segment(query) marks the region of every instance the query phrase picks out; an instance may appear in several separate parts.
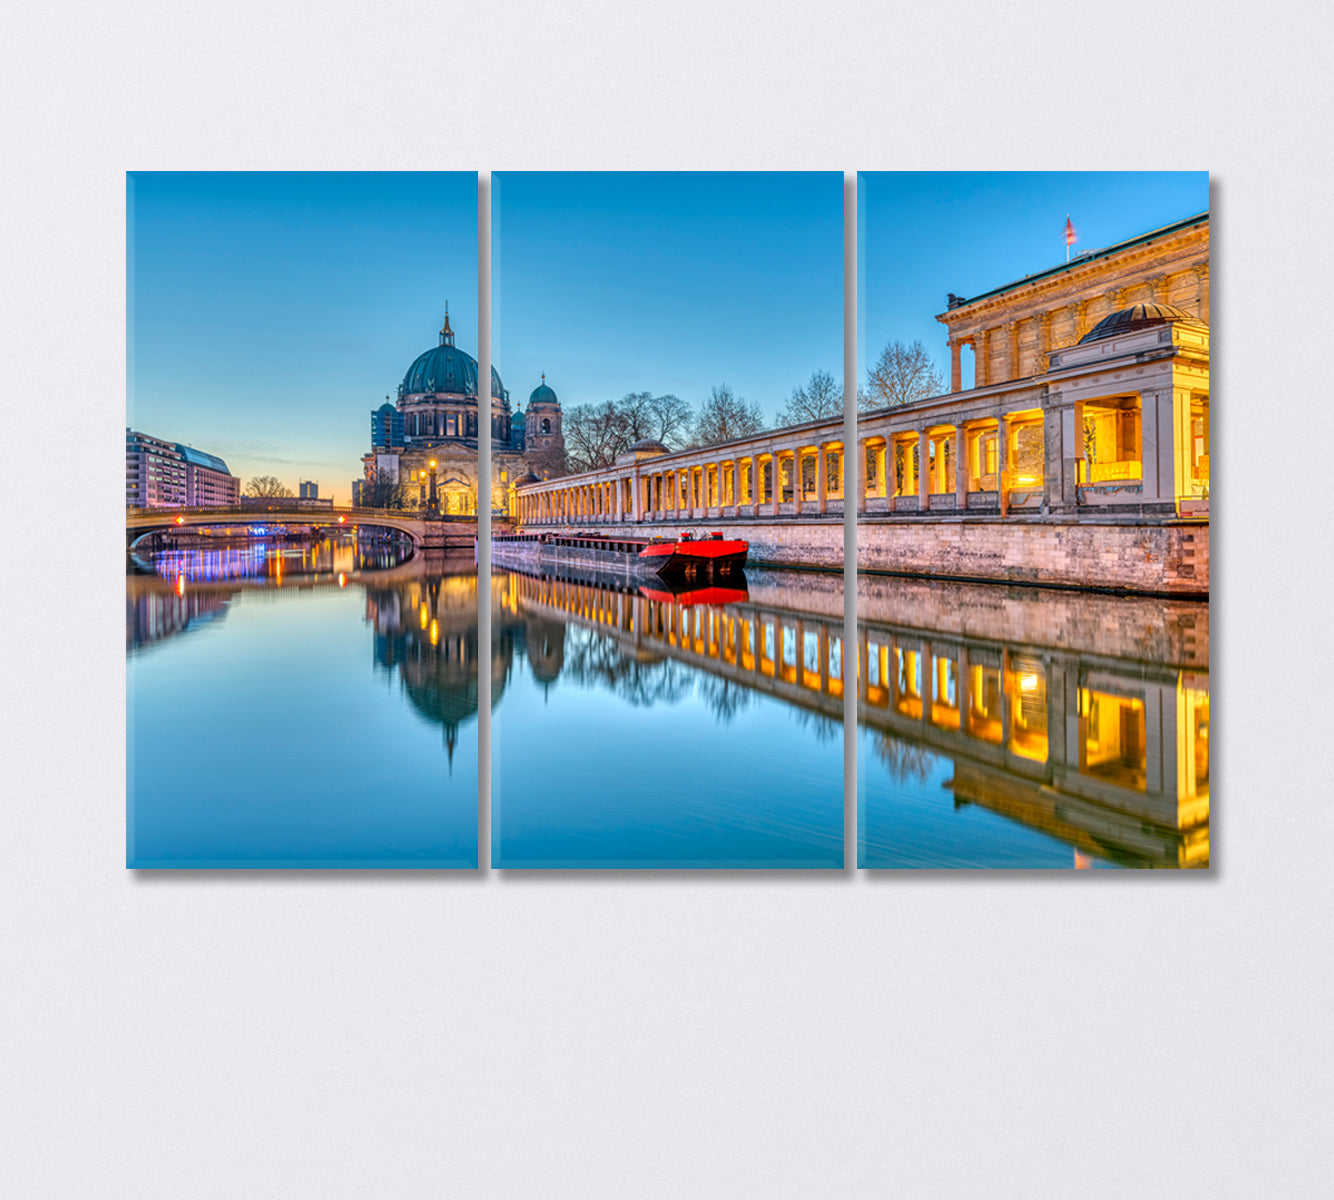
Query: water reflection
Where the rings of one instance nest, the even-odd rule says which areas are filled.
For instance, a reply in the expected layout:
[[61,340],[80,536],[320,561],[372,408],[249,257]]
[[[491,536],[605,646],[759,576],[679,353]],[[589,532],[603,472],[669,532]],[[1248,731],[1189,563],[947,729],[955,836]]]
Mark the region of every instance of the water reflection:
[[802,596],[805,576],[751,572],[746,586],[674,592],[664,585],[613,585],[590,576],[557,578],[507,571],[492,576],[495,652],[505,665],[505,690],[496,689],[493,863],[498,866],[835,867],[842,866],[842,588],[829,592],[827,611],[799,612],[761,598]]
[[[859,726],[859,863],[863,866],[1073,866],[1200,867],[1209,865],[1209,665],[1207,604],[906,580],[861,579],[857,646],[844,655],[842,581],[835,575],[750,571],[744,588],[687,592],[500,571],[492,575],[493,860],[497,866],[840,866],[842,861],[842,717],[845,674],[856,680]],[[402,561],[401,551],[342,540],[303,546],[220,546],[156,555],[127,573],[127,645],[131,692],[132,858],[142,865],[462,863],[475,853],[478,583],[470,562]]]
[[859,673],[861,865],[868,866],[1070,866],[1207,867],[1209,862],[1208,607],[1198,603],[868,578],[859,584]]
[[460,734],[477,713],[477,580],[472,565],[418,558],[404,562],[401,550],[340,540],[306,545],[217,546],[165,552],[132,564],[127,577],[127,647],[130,708],[128,862],[139,867],[223,866],[471,867],[476,865],[477,740]]

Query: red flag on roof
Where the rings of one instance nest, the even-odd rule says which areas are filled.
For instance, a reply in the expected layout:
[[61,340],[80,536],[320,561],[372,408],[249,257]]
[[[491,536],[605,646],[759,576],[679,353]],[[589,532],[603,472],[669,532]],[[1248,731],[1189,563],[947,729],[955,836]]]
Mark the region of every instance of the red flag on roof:
[[1075,229],[1068,214],[1065,226],[1065,240],[1067,247],[1072,245],[1076,242],[1077,238]]

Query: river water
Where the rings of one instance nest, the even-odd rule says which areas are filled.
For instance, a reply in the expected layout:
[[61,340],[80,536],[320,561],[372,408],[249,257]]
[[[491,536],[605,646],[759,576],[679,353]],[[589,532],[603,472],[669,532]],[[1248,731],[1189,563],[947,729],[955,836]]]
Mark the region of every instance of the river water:
[[[493,732],[491,865],[512,868],[841,868],[843,861],[843,680],[858,689],[858,864],[866,868],[1208,866],[1208,605],[917,580],[860,579],[858,644],[844,650],[842,579],[821,573],[749,571],[741,588],[673,592],[496,570],[491,579]],[[127,576],[128,776],[127,857],[131,867],[474,867],[477,862],[478,580],[470,562],[402,561],[396,551],[342,541],[295,547],[261,544],[170,551],[135,564]]]

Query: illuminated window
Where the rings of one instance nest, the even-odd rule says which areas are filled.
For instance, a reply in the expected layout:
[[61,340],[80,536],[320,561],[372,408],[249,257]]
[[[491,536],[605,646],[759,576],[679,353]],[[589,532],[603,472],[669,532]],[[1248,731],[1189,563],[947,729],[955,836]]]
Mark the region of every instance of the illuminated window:
[[1009,460],[1013,465],[1008,474],[1008,487],[1022,491],[1039,488],[1044,484],[1045,460],[1045,440],[1042,419],[1038,417],[1030,419],[1012,419],[1009,430],[1010,446]]
[[894,438],[895,488],[895,495],[905,497],[917,496],[919,491],[918,475],[919,471],[919,440],[914,434]]
[[1079,694],[1079,767],[1081,774],[1137,791],[1146,790],[1147,762],[1145,709],[1143,699],[1114,695],[1081,687]]
[[1039,659],[1016,655],[1010,659],[1010,668],[1005,677],[1005,689],[1010,701],[1010,750],[1017,755],[1039,762],[1046,762],[1048,755],[1048,710],[1045,666]]
[[902,715],[914,718],[921,718],[923,709],[922,655],[917,651],[896,648],[895,674],[896,694],[894,708]]
[[1189,456],[1191,475],[1189,482],[1193,494],[1197,496],[1209,496],[1210,458],[1209,399],[1207,395],[1193,395],[1190,404],[1190,439]]
[[1085,482],[1093,484],[1142,479],[1142,466],[1140,448],[1140,416],[1138,399],[1087,402],[1084,407],[1083,432],[1083,446],[1085,462]]
[[1003,740],[1001,676],[998,668],[972,664],[969,669],[969,700],[965,730],[969,735],[994,744],[1000,744]]

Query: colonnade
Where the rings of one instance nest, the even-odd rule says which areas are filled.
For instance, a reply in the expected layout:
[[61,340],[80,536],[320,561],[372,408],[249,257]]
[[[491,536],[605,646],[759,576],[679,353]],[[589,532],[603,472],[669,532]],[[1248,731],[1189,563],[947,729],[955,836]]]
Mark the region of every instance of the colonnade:
[[[516,496],[516,515],[521,524],[592,525],[647,521],[842,514],[845,466],[842,440],[827,435],[775,446],[773,433],[744,443],[732,443],[721,449],[645,457],[631,464],[524,487]],[[830,422],[829,434],[841,429],[841,423]]]

